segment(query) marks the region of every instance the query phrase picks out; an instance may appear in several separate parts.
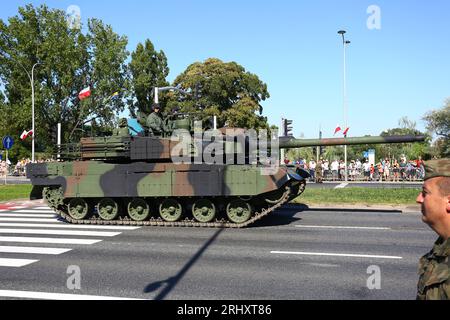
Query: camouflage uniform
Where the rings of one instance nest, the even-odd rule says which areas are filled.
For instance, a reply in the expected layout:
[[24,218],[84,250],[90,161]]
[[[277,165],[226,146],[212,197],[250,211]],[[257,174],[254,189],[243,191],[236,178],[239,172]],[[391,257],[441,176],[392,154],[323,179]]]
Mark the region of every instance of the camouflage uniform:
[[128,136],[129,134],[128,123],[126,118],[121,118],[118,124],[119,128],[115,129],[114,129],[113,133],[114,135],[123,136]]
[[161,135],[164,131],[164,124],[162,118],[158,113],[154,112],[150,114],[147,119],[147,125],[150,131],[153,135]]
[[419,272],[420,276],[418,284],[417,300],[446,300],[450,299],[450,263],[449,259],[450,253],[450,239],[444,240],[441,236],[436,242],[432,250],[421,258],[419,264]]
[[[446,239],[439,237],[431,251],[422,257],[419,262],[419,275],[417,298],[419,300],[450,300],[450,238]],[[434,160],[425,162],[425,180],[437,177],[450,177],[450,159],[444,159]]]
[[319,161],[316,166],[316,170],[315,174],[316,178],[316,183],[322,183],[323,178],[322,167],[322,160],[319,160]]

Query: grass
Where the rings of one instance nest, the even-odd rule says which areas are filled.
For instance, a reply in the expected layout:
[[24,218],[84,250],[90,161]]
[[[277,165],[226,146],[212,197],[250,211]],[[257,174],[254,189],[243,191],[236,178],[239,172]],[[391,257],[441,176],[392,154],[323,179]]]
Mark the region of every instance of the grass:
[[19,185],[0,185],[0,201],[4,201],[18,199],[29,199],[30,193],[32,188],[31,184],[21,184]]
[[415,200],[421,189],[417,188],[368,188],[352,187],[340,189],[312,188],[307,187],[303,194],[295,199],[294,202],[308,204],[366,204],[371,205],[378,204],[401,205],[412,205],[416,203]]

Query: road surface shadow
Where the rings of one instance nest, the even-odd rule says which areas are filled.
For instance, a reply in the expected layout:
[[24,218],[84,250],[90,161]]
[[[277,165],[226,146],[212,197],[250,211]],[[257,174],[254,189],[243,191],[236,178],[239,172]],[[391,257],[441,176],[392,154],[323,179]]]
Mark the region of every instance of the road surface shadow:
[[266,216],[252,224],[247,227],[252,228],[265,227],[276,226],[289,225],[302,219],[298,217],[294,217],[298,210],[285,209],[283,207],[278,209]]
[[215,241],[218,236],[224,229],[220,228],[211,237],[196,253],[183,267],[177,274],[164,280],[153,282],[147,285],[144,289],[144,293],[150,293],[155,291],[162,287],[163,288],[154,299],[157,300],[163,300],[174,288],[186,273],[197,261],[210,245]]
[[288,204],[281,206],[281,210],[301,212],[306,211],[314,211],[337,212],[374,212],[397,213],[401,213],[402,211],[403,210],[393,209],[379,209],[373,208],[375,209],[363,208],[342,208],[324,207],[310,208],[308,205],[299,203],[300,204]]

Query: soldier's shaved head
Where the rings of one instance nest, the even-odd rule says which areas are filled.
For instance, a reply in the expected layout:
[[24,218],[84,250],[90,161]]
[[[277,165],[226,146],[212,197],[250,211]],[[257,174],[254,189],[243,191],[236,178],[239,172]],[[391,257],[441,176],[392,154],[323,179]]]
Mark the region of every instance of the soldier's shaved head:
[[442,196],[447,197],[445,196],[450,196],[450,178],[448,177],[438,177],[436,182],[439,188],[439,190]]

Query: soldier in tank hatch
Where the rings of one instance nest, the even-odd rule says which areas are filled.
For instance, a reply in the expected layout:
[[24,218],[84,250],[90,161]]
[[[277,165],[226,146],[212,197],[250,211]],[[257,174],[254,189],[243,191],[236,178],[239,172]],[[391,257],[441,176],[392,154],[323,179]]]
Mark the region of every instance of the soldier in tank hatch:
[[154,103],[152,107],[153,112],[148,116],[147,121],[147,126],[149,129],[150,135],[161,136],[164,132],[164,124],[160,111],[160,106],[158,103]]
[[128,136],[129,134],[128,123],[126,118],[120,118],[118,122],[118,128],[113,130],[113,135],[124,136]]
[[450,190],[450,158],[435,160],[425,162],[425,177],[422,191],[417,197],[416,202],[421,204],[422,218],[423,222],[430,226],[439,236],[431,251],[421,258],[419,264],[419,277],[417,295],[418,300],[450,300]]

